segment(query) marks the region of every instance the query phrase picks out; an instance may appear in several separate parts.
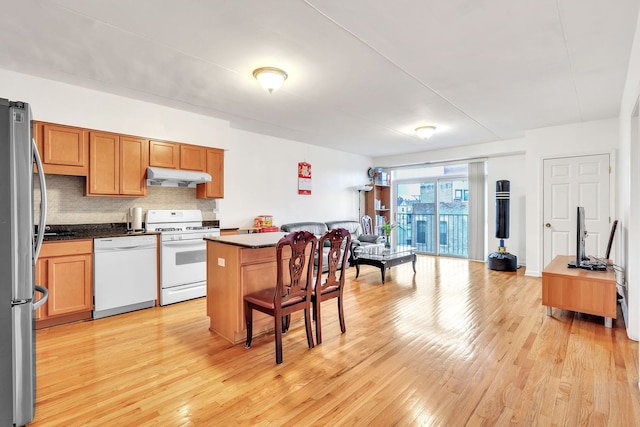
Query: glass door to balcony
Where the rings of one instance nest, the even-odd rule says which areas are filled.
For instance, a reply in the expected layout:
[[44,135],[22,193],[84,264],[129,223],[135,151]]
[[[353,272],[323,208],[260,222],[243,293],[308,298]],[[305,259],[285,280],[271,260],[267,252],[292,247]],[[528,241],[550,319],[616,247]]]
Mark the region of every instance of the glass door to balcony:
[[468,257],[468,179],[440,179],[438,182],[438,234],[439,240],[438,242],[439,254]]
[[414,246],[417,252],[439,255],[449,255],[466,257],[468,253],[468,184],[467,178],[451,179],[443,179],[423,180],[416,182],[405,182],[397,183],[396,190],[397,199],[396,206],[397,238],[399,243]]
[[396,212],[397,234],[398,243],[415,247],[417,252],[436,254],[436,226],[435,222],[436,206],[436,181],[429,181],[406,183],[398,183],[396,188],[397,200]]

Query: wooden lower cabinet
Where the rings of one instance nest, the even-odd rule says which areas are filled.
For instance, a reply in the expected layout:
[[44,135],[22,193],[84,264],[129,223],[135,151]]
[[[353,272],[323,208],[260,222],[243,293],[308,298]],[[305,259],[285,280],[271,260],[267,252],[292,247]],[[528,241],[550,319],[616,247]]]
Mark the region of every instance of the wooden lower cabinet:
[[[246,340],[246,330],[244,314],[244,295],[262,289],[275,286],[276,272],[276,256],[274,247],[256,249],[246,248],[211,241],[207,241],[207,313],[210,318],[210,330],[216,332],[235,345]],[[254,311],[254,337],[273,328],[273,318],[264,314]]]
[[[275,288],[277,273],[276,251],[275,247],[251,248],[237,246],[207,239],[207,314],[210,318],[210,330],[215,332],[234,344],[246,341],[246,329],[244,309],[244,295],[269,288]],[[273,317],[254,310],[253,315],[253,337],[257,336],[273,329],[274,325]],[[285,248],[283,255],[283,263],[287,263],[291,253]],[[299,320],[303,315],[299,312],[292,315],[293,320]]]
[[76,240],[74,241],[45,242],[36,265],[36,283],[48,289],[49,295],[48,301],[36,311],[36,329],[82,320],[91,319],[91,313],[93,308],[92,277],[92,256],[93,240]]

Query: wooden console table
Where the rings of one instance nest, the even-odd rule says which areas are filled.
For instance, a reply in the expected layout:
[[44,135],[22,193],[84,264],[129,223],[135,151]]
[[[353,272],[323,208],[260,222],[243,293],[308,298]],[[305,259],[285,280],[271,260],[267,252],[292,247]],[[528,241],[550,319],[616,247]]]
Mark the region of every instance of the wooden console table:
[[616,318],[617,305],[615,272],[611,269],[604,271],[593,271],[576,268],[568,268],[567,264],[575,258],[571,256],[556,256],[553,260],[542,272],[542,304],[547,306],[547,315],[551,317],[553,307],[584,313],[603,316],[605,327],[612,328],[612,319]]

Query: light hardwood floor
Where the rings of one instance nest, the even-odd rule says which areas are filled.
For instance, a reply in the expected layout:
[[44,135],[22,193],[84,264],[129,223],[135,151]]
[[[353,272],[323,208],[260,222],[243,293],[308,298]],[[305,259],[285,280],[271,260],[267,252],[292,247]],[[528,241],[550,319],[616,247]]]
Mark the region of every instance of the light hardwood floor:
[[358,281],[350,268],[345,303],[347,333],[340,334],[335,300],[323,304],[323,344],[308,350],[302,321],[294,322],[284,338],[284,364],[275,366],[273,335],[255,338],[251,349],[232,345],[209,330],[205,298],[98,320],[55,327],[37,332],[37,405],[34,426],[112,426],[309,425],[433,425],[440,426],[489,425],[590,425],[633,426],[640,420],[640,394],[638,390],[638,343],[628,340],[620,312],[611,329],[603,328],[602,318],[555,309],[551,318],[541,304],[541,279],[525,277],[522,269],[515,273],[489,271],[483,263],[419,255],[415,277],[410,264],[392,268],[385,285],[381,285],[379,269],[363,266]]

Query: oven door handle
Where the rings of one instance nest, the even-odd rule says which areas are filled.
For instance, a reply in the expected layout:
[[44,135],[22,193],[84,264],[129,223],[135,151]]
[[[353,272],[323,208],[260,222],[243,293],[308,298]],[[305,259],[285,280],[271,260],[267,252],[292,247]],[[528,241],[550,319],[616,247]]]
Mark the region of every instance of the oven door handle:
[[190,246],[201,246],[205,244],[204,240],[183,240],[181,241],[170,241],[162,242],[162,246],[167,247],[171,247],[182,248]]

